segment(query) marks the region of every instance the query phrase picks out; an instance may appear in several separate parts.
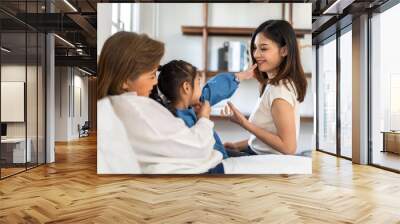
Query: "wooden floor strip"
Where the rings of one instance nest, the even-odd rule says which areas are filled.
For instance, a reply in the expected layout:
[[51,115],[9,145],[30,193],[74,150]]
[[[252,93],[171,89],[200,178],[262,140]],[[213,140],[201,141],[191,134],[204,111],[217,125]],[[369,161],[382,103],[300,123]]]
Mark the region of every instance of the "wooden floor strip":
[[232,176],[182,175],[155,176],[125,175],[108,175],[100,176],[96,174],[96,137],[88,137],[80,140],[56,145],[56,163],[42,166],[0,181],[0,223],[386,223],[400,223],[400,175],[373,167],[353,164],[347,160],[341,159],[319,152],[313,152],[313,175],[236,175]]

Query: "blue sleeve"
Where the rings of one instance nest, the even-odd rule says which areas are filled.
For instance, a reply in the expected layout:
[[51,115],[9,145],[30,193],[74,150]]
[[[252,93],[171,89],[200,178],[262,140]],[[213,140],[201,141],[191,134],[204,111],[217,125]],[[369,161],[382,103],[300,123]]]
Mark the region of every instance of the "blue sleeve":
[[200,99],[202,102],[206,100],[209,101],[210,105],[212,106],[223,100],[231,97],[238,87],[239,83],[236,81],[234,73],[221,73],[219,74],[207,81],[206,85],[203,87],[202,92]]

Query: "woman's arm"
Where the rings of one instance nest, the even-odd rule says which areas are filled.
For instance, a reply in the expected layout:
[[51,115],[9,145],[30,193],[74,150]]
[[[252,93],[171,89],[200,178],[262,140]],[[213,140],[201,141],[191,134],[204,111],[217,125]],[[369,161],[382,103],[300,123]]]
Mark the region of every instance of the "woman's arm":
[[131,144],[139,154],[154,157],[159,157],[181,159],[194,159],[200,160],[208,159],[212,153],[215,140],[213,134],[214,123],[208,119],[210,111],[210,107],[207,101],[203,103],[197,123],[189,129],[182,120],[175,117],[160,104],[152,100],[124,95],[122,96],[117,96],[112,99],[112,103],[114,111],[124,126]]
[[293,107],[286,101],[278,98],[273,101],[271,110],[273,119],[275,125],[277,130],[277,134],[274,134],[259,127],[248,121],[233,104],[229,103],[228,104],[233,113],[231,119],[253,134],[264,143],[269,145],[278,151],[284,154],[295,154],[297,145],[296,138],[296,131],[294,111]]
[[228,142],[224,143],[224,147],[230,149],[240,151],[245,150],[248,146],[248,139],[244,140],[232,143],[233,142]]

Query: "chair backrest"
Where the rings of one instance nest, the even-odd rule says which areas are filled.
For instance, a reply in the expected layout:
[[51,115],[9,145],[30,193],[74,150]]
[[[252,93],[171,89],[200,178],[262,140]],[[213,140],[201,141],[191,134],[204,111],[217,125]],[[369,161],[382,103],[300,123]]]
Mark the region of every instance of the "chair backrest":
[[134,152],[130,143],[124,127],[121,121],[115,113],[109,98],[105,98],[97,101],[97,112],[98,110],[97,122],[98,126],[97,131],[97,174],[140,174],[141,172],[140,167],[135,152]]
[[89,121],[85,121],[85,122],[81,128],[84,130],[90,129],[90,125]]

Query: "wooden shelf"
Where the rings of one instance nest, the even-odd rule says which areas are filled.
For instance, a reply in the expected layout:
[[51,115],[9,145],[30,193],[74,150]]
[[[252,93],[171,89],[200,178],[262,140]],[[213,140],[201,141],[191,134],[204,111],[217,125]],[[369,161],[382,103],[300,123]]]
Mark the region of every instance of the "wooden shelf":
[[[220,115],[211,115],[210,118],[212,120],[229,120],[229,117]],[[301,116],[300,119],[301,122],[312,122],[314,121],[314,117],[310,116]],[[248,116],[244,116],[248,119],[250,117]]]
[[[244,27],[221,27],[201,26],[182,26],[181,28],[183,35],[202,36],[203,34],[203,30],[205,27],[209,36],[238,36],[251,37],[252,34],[256,28]],[[299,38],[303,38],[305,34],[311,34],[311,30],[307,29],[295,29],[296,35]]]
[[[231,72],[229,71],[207,71],[205,72],[206,78],[206,79],[210,78],[214,76],[219,73],[226,72]],[[202,71],[198,71],[201,72],[203,75],[204,71],[201,70]]]
[[312,116],[300,116],[300,121],[303,122],[313,122],[314,121],[314,117]]
[[[210,78],[214,76],[219,73],[226,72],[230,72],[232,71],[206,71],[206,79]],[[313,74],[309,73],[305,73],[306,78],[311,78],[311,75]],[[204,71],[200,71],[198,72],[204,73]],[[235,73],[235,72],[231,72],[233,73]]]

